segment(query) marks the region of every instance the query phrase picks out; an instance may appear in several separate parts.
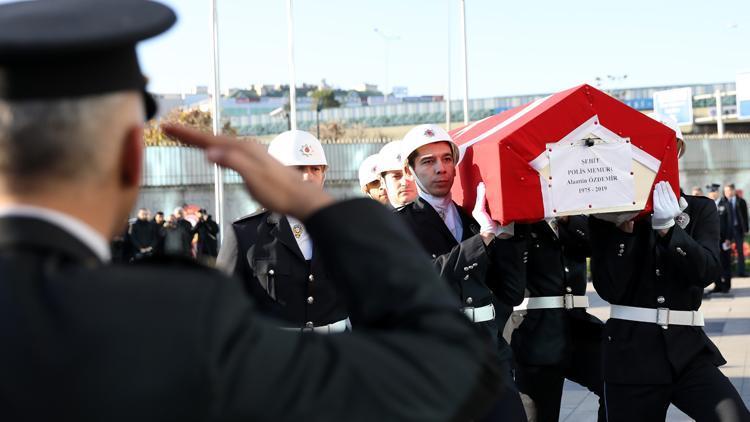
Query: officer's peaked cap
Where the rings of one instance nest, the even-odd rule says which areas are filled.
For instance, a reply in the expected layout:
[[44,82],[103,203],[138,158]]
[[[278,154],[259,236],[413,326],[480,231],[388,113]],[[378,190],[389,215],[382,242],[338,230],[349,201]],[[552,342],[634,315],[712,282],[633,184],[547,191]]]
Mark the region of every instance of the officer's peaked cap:
[[81,97],[130,90],[143,92],[147,116],[152,118],[156,111],[155,100],[145,91],[146,79],[141,72],[136,53],[136,44],[140,41],[153,37],[165,31],[175,23],[176,17],[171,9],[159,3],[143,0],[34,0],[0,5],[0,98],[8,100],[37,100]]

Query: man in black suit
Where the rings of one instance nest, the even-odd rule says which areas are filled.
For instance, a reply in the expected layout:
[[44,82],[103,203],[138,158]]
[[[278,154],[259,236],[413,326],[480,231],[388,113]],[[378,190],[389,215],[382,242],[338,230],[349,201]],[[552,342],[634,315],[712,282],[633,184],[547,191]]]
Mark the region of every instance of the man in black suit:
[[136,259],[141,259],[145,257],[151,256],[154,252],[158,240],[156,231],[152,221],[149,220],[150,211],[144,207],[138,210],[136,221],[132,223],[129,229],[130,238]]
[[413,239],[391,215],[375,202],[363,199],[336,204],[329,195],[299,181],[299,176],[272,159],[261,146],[174,126],[164,127],[168,134],[205,150],[212,161],[240,172],[254,198],[276,212],[303,220],[328,267],[345,291],[363,328],[359,333],[329,336],[303,335],[282,331],[261,316],[238,282],[188,260],[177,258],[128,266],[111,266],[107,239],[120,230],[138,196],[143,154],[143,120],[155,111],[138,64],[135,43],[165,31],[176,19],[169,8],[151,1],[41,0],[0,5],[0,207],[0,419],[11,421],[73,420],[79,421],[380,420],[472,420],[498,392],[494,353],[457,311],[455,301]]
[[745,235],[748,231],[748,212],[746,200],[736,195],[736,190],[734,184],[730,184],[724,187],[724,195],[722,202],[729,212],[729,219],[731,239],[735,246],[737,257],[737,277],[746,277],[745,267],[744,244],[744,239]]
[[715,281],[713,289],[707,293],[727,293],[731,288],[731,278],[732,276],[731,263],[732,226],[730,218],[730,211],[720,192],[721,185],[715,183],[706,186],[708,191],[706,195],[709,199],[713,200],[717,208],[719,224],[719,253],[721,268],[721,276]]
[[[348,305],[344,295],[337,287],[305,225],[296,218],[263,209],[257,212],[239,219],[233,223],[224,240],[217,263],[218,267],[242,280],[247,290],[265,313],[277,317],[282,327],[299,331],[315,331],[321,333],[336,333],[348,330],[350,326]],[[322,190],[327,169],[327,160],[321,143],[310,133],[298,130],[284,132],[273,139],[268,150],[269,154],[286,166],[298,171],[300,181]]]
[[719,228],[716,205],[704,197],[683,196],[679,202],[668,182],[660,182],[655,187],[653,195],[653,215],[635,222],[631,221],[617,226],[594,217],[590,219],[592,255],[591,263],[594,286],[601,297],[611,304],[611,315],[604,328],[603,363],[608,421],[664,421],[670,402],[697,421],[750,421],[750,414],[729,380],[717,367],[726,363],[720,352],[703,331],[703,316],[699,309],[704,288],[720,276],[719,255]]
[[526,286],[530,296],[517,309],[527,310],[522,322],[513,333],[511,344],[517,362],[516,381],[521,392],[533,399],[537,422],[558,422],[564,381],[568,379],[584,386],[600,397],[598,420],[604,422],[606,418],[603,400],[603,382],[601,374],[601,321],[586,312],[588,306],[586,257],[590,255],[588,218],[584,216],[571,216],[543,221],[529,225],[529,235]]
[[411,228],[427,254],[432,257],[443,278],[452,288],[463,306],[462,311],[497,346],[498,359],[503,368],[506,391],[500,397],[492,411],[482,420],[525,421],[526,417],[519,395],[512,378],[512,352],[502,336],[502,331],[513,306],[522,302],[524,291],[525,261],[525,239],[520,236],[512,237],[512,225],[501,227],[489,217],[485,210],[484,184],[479,185],[475,209],[472,215],[453,202],[450,195],[460,151],[447,132],[438,126],[428,124],[415,127],[406,134],[402,142],[401,157],[405,176],[416,183],[418,195],[412,202],[396,210],[396,214]]

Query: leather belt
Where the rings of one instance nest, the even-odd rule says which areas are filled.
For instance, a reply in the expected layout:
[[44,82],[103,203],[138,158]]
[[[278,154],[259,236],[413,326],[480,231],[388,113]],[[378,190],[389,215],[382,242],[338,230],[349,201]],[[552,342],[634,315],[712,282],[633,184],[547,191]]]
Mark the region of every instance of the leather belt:
[[562,308],[566,309],[581,308],[585,308],[589,307],[588,297],[584,295],[580,296],[576,296],[571,294],[567,294],[562,296],[555,296],[533,297],[525,298],[523,302],[519,305],[514,307],[514,311],[541,309],[558,309]]
[[477,308],[473,307],[465,307],[461,309],[464,314],[473,322],[477,323],[492,320],[494,319],[496,314],[495,309],[493,303],[485,306]]
[[683,311],[671,310],[667,308],[644,308],[619,305],[610,305],[610,318],[649,323],[654,323],[661,326],[666,329],[670,325],[697,326],[704,326],[704,318],[701,311]]
[[320,326],[315,326],[308,322],[304,327],[299,328],[295,327],[281,327],[282,330],[291,331],[313,332],[321,334],[329,334],[345,332],[350,327],[349,318],[329,324]]

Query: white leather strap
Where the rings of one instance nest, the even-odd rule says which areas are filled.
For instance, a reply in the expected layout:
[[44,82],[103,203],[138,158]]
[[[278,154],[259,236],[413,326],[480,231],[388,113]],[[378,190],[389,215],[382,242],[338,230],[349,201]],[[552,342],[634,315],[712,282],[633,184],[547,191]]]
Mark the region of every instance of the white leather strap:
[[610,305],[610,318],[613,318],[638,322],[655,323],[665,328],[671,325],[696,326],[704,326],[704,318],[701,311],[683,311],[671,310],[667,308],[644,308],[619,305]]
[[472,307],[468,307],[462,308],[462,312],[473,322],[477,323],[492,320],[495,318],[495,309],[493,303],[485,306],[477,308]]
[[291,331],[314,332],[320,334],[329,334],[345,332],[350,327],[350,323],[348,318],[333,323],[321,326],[307,326],[299,328],[295,327],[283,327],[280,329]]
[[566,309],[581,308],[585,308],[589,307],[588,297],[584,295],[582,296],[576,296],[571,294],[567,294],[562,296],[556,296],[534,297],[525,298],[523,302],[519,305],[514,307],[514,311],[538,309],[557,309],[562,308]]

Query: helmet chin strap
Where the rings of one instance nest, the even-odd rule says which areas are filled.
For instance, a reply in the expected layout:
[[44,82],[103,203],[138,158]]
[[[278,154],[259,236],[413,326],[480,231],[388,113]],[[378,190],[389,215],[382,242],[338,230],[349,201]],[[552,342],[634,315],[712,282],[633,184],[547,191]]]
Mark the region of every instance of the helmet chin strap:
[[423,198],[430,199],[430,200],[439,202],[446,201],[451,201],[451,194],[449,190],[448,194],[442,197],[438,197],[431,194],[424,187],[422,183],[419,179],[412,166],[410,164],[408,167],[411,173],[414,177],[415,182],[419,196]]

